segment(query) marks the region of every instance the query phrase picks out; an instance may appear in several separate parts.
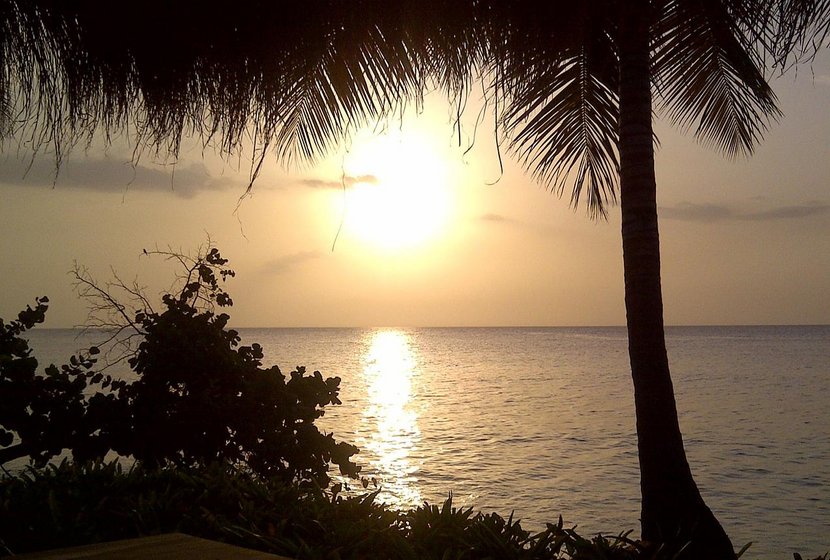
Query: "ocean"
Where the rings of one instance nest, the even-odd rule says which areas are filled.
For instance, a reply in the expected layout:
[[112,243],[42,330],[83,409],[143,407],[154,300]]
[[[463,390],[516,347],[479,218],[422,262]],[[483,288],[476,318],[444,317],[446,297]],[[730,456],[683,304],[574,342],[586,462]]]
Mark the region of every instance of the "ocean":
[[[361,449],[357,459],[367,477],[378,480],[381,501],[399,508],[441,502],[452,492],[454,504],[521,518],[523,527],[533,530],[562,518],[584,534],[614,534],[639,527],[639,482],[633,402],[625,328],[580,328],[240,329],[244,344],[261,343],[265,352],[264,365],[277,364],[286,375],[298,364],[341,379],[341,405],[329,407],[320,426]],[[733,326],[725,327],[668,327],[667,343],[687,455],[702,494],[738,548],[750,541],[754,543],[743,558],[791,558],[794,551],[811,558],[830,550],[830,326]],[[41,363],[64,361],[75,348],[90,343],[76,338],[76,330],[32,330],[31,342]]]

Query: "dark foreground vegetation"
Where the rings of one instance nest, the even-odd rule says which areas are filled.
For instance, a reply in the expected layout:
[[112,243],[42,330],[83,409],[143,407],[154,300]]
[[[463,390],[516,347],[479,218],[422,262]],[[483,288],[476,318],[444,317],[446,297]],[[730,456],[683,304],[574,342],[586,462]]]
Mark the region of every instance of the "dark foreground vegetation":
[[453,506],[451,496],[441,506],[425,504],[414,510],[398,512],[374,501],[376,492],[357,497],[344,497],[335,492],[314,488],[300,489],[297,485],[260,477],[218,463],[197,468],[167,467],[149,470],[140,467],[122,471],[117,464],[73,464],[69,462],[39,470],[31,470],[0,482],[0,555],[177,531],[298,558],[461,559],[512,559],[595,558],[621,559],[673,558],[669,551],[648,550],[624,536],[586,539],[559,523],[533,534],[521,528],[519,521],[493,513],[485,514]]
[[[44,321],[49,300],[42,297],[7,324],[0,318],[0,462],[5,474],[0,480],[0,556],[177,531],[297,558],[482,559],[690,559],[685,542],[647,543],[629,539],[629,533],[586,539],[560,521],[532,534],[515,519],[453,506],[451,494],[441,506],[427,504],[408,511],[397,511],[375,501],[379,490],[344,497],[343,482],[333,482],[328,470],[336,464],[341,476],[358,481],[360,467],[351,460],[358,449],[318,430],[314,423],[328,405],[338,405],[339,380],[299,367],[286,378],[276,366],[263,368],[260,345],[242,346],[237,331],[227,328],[229,316],[215,310],[233,304],[221,285],[232,273],[217,249],[211,247],[193,258],[170,252],[155,252],[182,265],[180,290],[163,295],[159,312],[137,286],[116,280],[101,286],[82,269],[74,271],[80,292],[92,305],[91,325],[108,328],[107,352],[93,346],[59,367],[51,365],[40,372],[24,333]],[[105,368],[122,360],[129,364],[131,376],[111,376]],[[2,464],[29,456],[31,465],[12,475]],[[128,458],[131,466],[124,469],[115,457]]]
[[272,478],[263,478],[221,463],[202,466],[122,469],[117,463],[67,463],[34,469],[0,480],[0,556],[26,552],[177,531],[300,559],[543,559],[667,560],[685,557],[675,549],[634,541],[626,534],[585,538],[559,521],[534,534],[522,528],[518,520],[453,506],[451,495],[441,506],[426,504],[408,511],[396,511],[375,501],[377,491],[356,497],[339,496],[337,484],[330,490],[306,488]]
[[[228,328],[229,315],[215,311],[233,304],[221,285],[234,274],[216,248],[210,247],[195,257],[158,251],[157,255],[176,260],[181,265],[179,290],[162,295],[159,311],[139,287],[116,280],[101,286],[81,268],[74,270],[79,292],[91,305],[90,323],[108,333],[103,368],[98,366],[99,346],[80,353],[59,368],[52,364],[39,374],[37,361],[32,355],[24,332],[44,321],[49,299],[43,297],[8,324],[0,322],[0,464],[29,455],[40,466],[66,449],[77,462],[100,460],[111,453],[134,458],[144,466],[195,466],[220,461],[246,468],[258,476],[323,486],[329,485],[329,464],[338,465],[341,474],[356,477],[360,468],[350,460],[357,448],[320,432],[314,423],[328,405],[339,404],[339,377],[324,379],[319,372],[309,374],[300,366],[287,377],[276,366],[262,368],[263,349],[257,343],[245,347],[236,331]],[[107,366],[126,360],[132,375],[114,377],[106,373]]]

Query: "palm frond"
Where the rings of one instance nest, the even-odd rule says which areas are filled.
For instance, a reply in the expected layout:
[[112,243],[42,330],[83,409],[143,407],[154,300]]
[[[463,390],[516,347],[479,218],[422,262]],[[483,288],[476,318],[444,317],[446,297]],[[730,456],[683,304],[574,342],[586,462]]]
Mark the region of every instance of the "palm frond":
[[827,45],[827,41],[830,36],[830,0],[764,0],[758,2],[754,10],[748,13],[744,27],[752,33],[760,29],[767,29],[767,40],[763,42],[765,53],[782,72],[796,64],[812,60],[823,46]]
[[653,52],[653,67],[655,88],[659,96],[656,104],[675,124],[687,130],[694,129],[694,133],[703,144],[718,148],[731,157],[744,153],[750,153],[766,131],[768,122],[780,116],[775,96],[753,58],[753,50],[741,42],[742,36],[738,22],[718,0],[705,0],[700,2],[668,2],[654,27]]
[[576,207],[585,192],[587,210],[593,216],[605,216],[609,203],[615,202],[619,170],[617,146],[618,100],[612,78],[601,79],[585,49],[576,55],[539,70],[535,75],[515,76],[510,83],[514,91],[504,117],[507,131],[511,136],[510,145],[526,168],[540,181],[550,186],[551,190],[561,196],[568,186],[571,190],[571,205]]

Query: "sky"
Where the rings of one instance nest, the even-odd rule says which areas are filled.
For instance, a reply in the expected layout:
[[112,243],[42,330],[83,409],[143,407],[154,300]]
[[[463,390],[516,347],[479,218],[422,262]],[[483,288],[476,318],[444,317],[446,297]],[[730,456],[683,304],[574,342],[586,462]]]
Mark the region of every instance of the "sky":
[[[235,302],[230,314],[235,327],[582,326],[625,324],[619,207],[611,208],[607,220],[595,221],[537,183],[505,152],[502,171],[491,122],[485,118],[473,136],[475,110],[468,112],[459,145],[449,104],[438,95],[429,95],[421,112],[356,133],[348,144],[315,165],[285,169],[272,156],[246,198],[250,154],[226,161],[194,142],[187,143],[176,163],[146,157],[131,165],[127,141],[70,153],[58,174],[48,153],[31,160],[25,147],[8,140],[0,156],[0,255],[3,265],[0,317],[9,320],[39,295],[51,298],[46,327],[70,327],[85,324],[88,308],[74,290],[70,272],[77,262],[103,283],[115,273],[129,282],[136,280],[153,299],[173,284],[176,272],[170,264],[142,253],[157,248],[192,253],[211,239],[238,274],[225,285]],[[661,144],[656,155],[665,317],[668,325],[765,324],[830,324],[830,84],[830,51],[825,50],[815,64],[772,81],[784,113],[752,157],[730,161],[659,120],[655,128]]]

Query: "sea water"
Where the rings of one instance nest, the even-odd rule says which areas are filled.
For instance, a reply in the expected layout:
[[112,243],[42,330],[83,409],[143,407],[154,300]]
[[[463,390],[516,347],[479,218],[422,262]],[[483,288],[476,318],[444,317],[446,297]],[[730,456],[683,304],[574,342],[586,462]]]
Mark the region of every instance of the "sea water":
[[[357,457],[364,476],[375,479],[381,490],[378,499],[397,508],[442,502],[452,491],[454,504],[519,517],[525,529],[539,529],[561,517],[584,534],[611,534],[639,527],[639,481],[633,401],[625,328],[281,329],[241,329],[243,344],[261,343],[265,352],[264,365],[278,364],[285,374],[300,365],[341,379],[341,405],[328,407],[320,426],[362,449]],[[747,558],[790,558],[795,551],[811,557],[830,550],[830,326],[767,327],[668,327],[667,344],[688,460],[704,497],[738,547],[753,540]],[[34,330],[30,340],[42,362],[62,360],[89,340],[78,341],[75,331]]]

